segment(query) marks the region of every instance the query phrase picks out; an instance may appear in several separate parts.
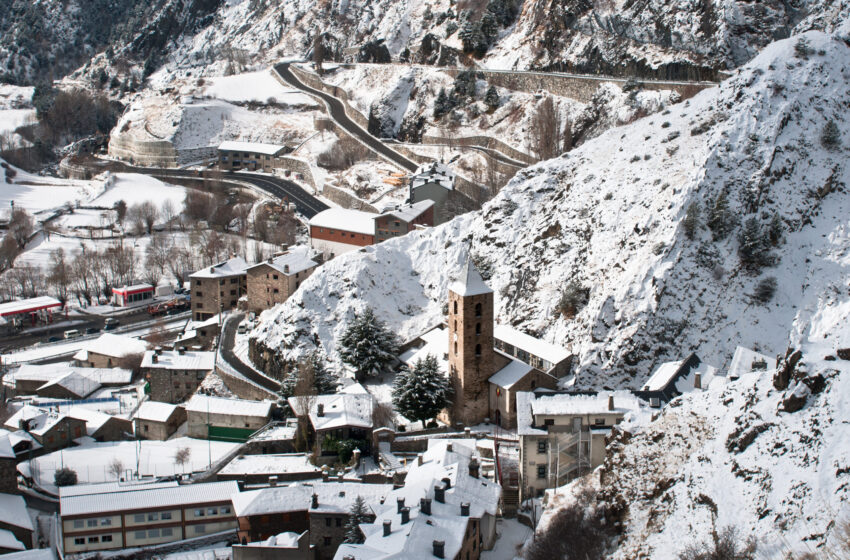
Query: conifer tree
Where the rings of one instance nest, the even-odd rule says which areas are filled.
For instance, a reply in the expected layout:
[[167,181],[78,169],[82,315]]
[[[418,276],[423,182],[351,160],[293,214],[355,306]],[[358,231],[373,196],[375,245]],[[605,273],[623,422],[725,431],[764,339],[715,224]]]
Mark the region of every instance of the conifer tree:
[[685,217],[682,222],[685,235],[689,240],[693,240],[695,236],[699,226],[700,210],[699,205],[695,200],[687,208]]
[[313,368],[315,383],[317,394],[335,394],[339,386],[338,377],[328,369],[324,360],[319,352],[314,352],[310,357],[310,361]]
[[829,120],[822,131],[821,140],[822,145],[828,149],[832,150],[837,149],[840,145],[840,131],[834,120]]
[[462,43],[464,52],[468,53],[474,51],[478,37],[480,34],[480,26],[477,22],[473,22],[469,17],[469,12],[463,12],[461,18],[462,20],[460,29],[458,36]]
[[368,511],[365,501],[359,494],[355,500],[349,513],[348,519],[345,526],[345,530],[344,543],[359,544],[363,543],[365,539],[363,534],[359,527],[360,524],[369,522]]
[[715,240],[723,239],[731,232],[735,224],[735,220],[730,209],[726,193],[722,189],[709,209],[706,224],[712,232]]
[[415,363],[413,369],[404,369],[396,377],[392,394],[393,403],[398,413],[411,420],[425,421],[436,418],[440,411],[447,407],[451,403],[450,396],[450,387],[448,379],[440,369],[436,357],[430,354]]
[[354,369],[355,377],[359,382],[371,376],[377,376],[388,370],[396,358],[398,351],[398,342],[395,334],[386,327],[374,314],[370,307],[356,316],[339,341],[340,353],[342,361]]
[[487,105],[490,110],[494,110],[498,108],[500,101],[499,95],[495,87],[491,85],[487,90],[484,99],[485,104]]
[[739,244],[738,253],[741,260],[744,264],[756,266],[767,264],[768,258],[768,250],[764,233],[761,225],[757,218],[754,216],[746,220],[743,225],[738,237]]
[[441,89],[435,101],[434,106],[434,117],[439,118],[446,114],[450,109],[450,101],[448,96],[444,88]]

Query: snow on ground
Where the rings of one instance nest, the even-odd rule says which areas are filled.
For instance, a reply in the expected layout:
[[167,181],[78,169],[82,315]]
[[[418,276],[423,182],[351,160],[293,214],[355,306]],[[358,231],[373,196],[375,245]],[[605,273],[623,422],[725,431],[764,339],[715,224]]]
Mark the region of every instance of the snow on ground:
[[165,200],[169,200],[173,206],[175,214],[181,213],[187,190],[183,187],[167,184],[155,178],[146,175],[125,173],[118,173],[107,179],[104,192],[91,201],[92,206],[111,208],[117,201],[122,200],[129,206],[148,201],[153,202],[160,207]]
[[16,175],[12,178],[8,177],[5,169],[0,168],[0,211],[6,212],[12,202],[17,206],[34,213],[63,206],[69,202],[73,203],[87,201],[97,189],[96,182],[71,180],[43,177],[29,174],[22,170],[13,167]]
[[[99,443],[95,442],[88,442],[83,445],[51,453],[32,460],[33,466],[32,470],[38,473],[37,480],[52,482],[54,472],[63,465],[77,471],[79,483],[95,483],[115,480],[115,475],[109,472],[110,465],[115,459],[119,460],[126,471],[136,471],[138,466],[138,475],[159,477],[207,470],[210,459],[214,463],[241,444],[234,443],[211,441],[188,438],[179,438],[166,441],[153,441],[147,440]],[[190,448],[190,458],[184,467],[175,463],[174,457],[177,449]]]
[[201,91],[203,95],[234,103],[247,102],[251,101],[265,103],[271,101],[276,104],[280,104],[293,107],[306,106],[316,106],[316,101],[305,94],[283,85],[273,77],[270,69],[228,76],[207,78]]
[[515,518],[502,518],[497,520],[497,525],[496,530],[499,537],[492,550],[482,550],[481,555],[481,560],[513,560],[517,558],[521,558],[519,550],[531,537],[532,533],[531,529],[521,523]]
[[12,144],[7,147],[17,147],[30,145],[29,143],[18,134],[14,132],[17,128],[35,122],[36,118],[34,109],[0,109],[0,136],[10,140]]

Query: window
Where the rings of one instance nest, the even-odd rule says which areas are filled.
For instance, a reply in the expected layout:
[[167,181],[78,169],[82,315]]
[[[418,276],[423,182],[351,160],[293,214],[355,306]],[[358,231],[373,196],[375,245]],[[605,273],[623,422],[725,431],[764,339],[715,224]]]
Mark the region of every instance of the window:
[[325,520],[326,527],[331,527],[331,518],[327,517]]
[[605,419],[603,418],[597,418],[594,423],[598,426],[604,426],[605,424]]
[[186,389],[190,389],[192,388],[192,384],[188,382],[187,381],[184,385]]
[[173,529],[169,527],[167,527],[161,529],[161,533],[163,537],[169,537],[173,536]]
[[336,520],[336,527],[341,527],[342,518],[341,517],[337,517]]
[[198,297],[203,297],[203,295],[201,291],[196,291],[195,295]]
[[141,539],[145,539],[146,537],[146,531],[142,530],[143,531],[135,531],[134,535],[136,540]]
[[453,313],[457,314],[458,312],[458,308],[457,301],[454,301],[453,306]]
[[458,346],[456,340],[454,343],[454,354],[457,355],[458,353]]
[[476,323],[476,326],[475,331],[476,335],[480,335],[481,333],[481,323]]
[[231,509],[230,506],[224,506],[220,508],[220,512],[222,515],[231,513]]
[[157,513],[149,513],[147,516],[147,521],[155,521],[159,520],[159,514]]
[[274,288],[273,291],[273,293],[277,294],[278,292],[279,294],[279,290],[278,288]]
[[144,514],[138,514],[134,515],[134,522],[137,523],[141,523],[145,522],[145,518]]
[[196,509],[194,512],[195,517],[203,517],[205,514],[204,510],[202,509]]
[[87,522],[87,527],[97,527],[98,523],[99,522],[95,519],[88,519]]
[[93,537],[88,537],[88,543],[98,543],[99,541],[99,537],[97,536],[91,536]]
[[83,528],[84,526],[84,521],[82,520],[75,520],[73,523],[73,527],[76,528]]
[[110,518],[103,518],[100,523],[102,527],[103,526],[110,526],[112,523],[112,519]]
[[236,284],[238,280],[237,278],[231,278],[230,281],[231,284]]
[[217,508],[208,508],[207,511],[207,515],[217,515],[218,511]]
[[74,544],[77,545],[84,545],[85,543],[85,539],[81,537],[74,539]]
[[475,348],[475,355],[477,356],[481,356],[481,344],[477,344]]
[[105,535],[101,537],[101,542],[112,542],[112,535]]
[[203,308],[203,303],[201,302],[197,302],[197,308]]
[[195,525],[194,528],[194,532],[197,534],[202,534],[206,532],[205,525],[201,524],[199,525]]
[[158,529],[152,529],[148,531],[148,538],[159,538],[160,534],[160,530]]
[[550,426],[554,425],[554,419],[545,419],[544,422],[544,426]]
[[278,280],[278,276],[276,273],[274,276],[273,274],[273,279],[276,280]]
[[537,468],[537,478],[540,479],[545,479],[546,477],[546,466],[544,465],[539,465]]
[[160,514],[161,520],[171,520],[172,518],[172,513],[170,512],[164,512]]
[[144,431],[144,432],[148,432],[149,430],[149,425],[145,424],[143,425]]
[[323,539],[324,546],[330,546],[332,541],[331,537],[327,536],[326,535]]
[[547,453],[547,441],[545,440],[539,440],[537,443],[538,453],[543,454]]
[[482,305],[480,302],[475,304],[475,316],[477,317],[481,317],[482,313]]
[[236,295],[236,290],[230,290],[230,294],[231,296]]

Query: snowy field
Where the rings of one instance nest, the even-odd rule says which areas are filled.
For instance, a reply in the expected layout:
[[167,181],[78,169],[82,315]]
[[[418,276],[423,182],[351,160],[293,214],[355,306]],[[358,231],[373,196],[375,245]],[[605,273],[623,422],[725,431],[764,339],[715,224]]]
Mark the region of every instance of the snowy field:
[[317,102],[310,97],[296,90],[285,87],[273,77],[270,70],[264,70],[230,76],[207,78],[202,93],[207,96],[235,103],[246,102],[260,102],[265,103],[273,98],[275,103],[291,106],[317,105]]
[[123,173],[119,173],[112,176],[112,180],[107,182],[105,191],[91,201],[91,205],[102,207],[112,207],[117,201],[122,200],[129,206],[147,201],[151,201],[160,207],[165,200],[170,200],[176,213],[181,212],[186,194],[186,189],[180,186],[170,185],[152,177],[146,175]]
[[34,213],[63,206],[67,203],[84,202],[90,199],[97,190],[97,182],[72,180],[36,176],[14,167],[15,177],[7,177],[6,170],[0,167],[0,209],[5,212],[12,202],[17,206]]
[[[100,443],[88,442],[83,445],[48,454],[33,460],[33,471],[37,471],[39,479],[47,483],[52,483],[54,472],[63,465],[77,471],[79,483],[97,483],[115,480],[115,476],[108,471],[115,458],[121,462],[126,471],[135,471],[137,467],[139,475],[159,477],[206,470],[210,460],[214,463],[240,445],[236,443],[208,441],[189,438],[178,438],[166,441],[133,441]],[[174,458],[176,451],[183,448],[191,449],[190,458],[185,467],[175,463]]]

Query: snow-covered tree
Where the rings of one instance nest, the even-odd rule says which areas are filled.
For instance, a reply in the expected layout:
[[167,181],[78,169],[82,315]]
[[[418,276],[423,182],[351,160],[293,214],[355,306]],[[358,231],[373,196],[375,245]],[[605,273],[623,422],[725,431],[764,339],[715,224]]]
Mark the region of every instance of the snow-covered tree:
[[735,225],[736,221],[730,209],[726,193],[722,189],[708,210],[706,224],[712,232],[715,240],[723,239],[731,232]]
[[738,236],[739,245],[738,250],[739,256],[743,264],[757,267],[768,264],[770,259],[769,248],[765,233],[758,219],[754,216],[745,221]]
[[377,376],[388,370],[395,360],[398,352],[398,343],[396,335],[385,326],[374,314],[371,308],[367,308],[360,314],[356,314],[354,319],[339,341],[340,355],[343,361],[353,369],[357,380],[361,381],[368,377]]
[[326,364],[319,352],[315,352],[310,356],[310,360],[314,374],[314,383],[318,394],[331,394],[336,393],[339,384],[337,375],[328,369]]
[[451,110],[451,102],[444,88],[441,88],[435,101],[433,113],[435,118],[440,118]]
[[451,403],[450,396],[451,391],[448,379],[441,370],[435,356],[430,354],[415,363],[413,369],[404,369],[396,377],[392,394],[393,403],[398,413],[411,420],[424,421],[436,418],[439,413]]
[[840,131],[834,120],[829,120],[826,124],[821,135],[821,142],[824,147],[828,149],[833,150],[840,146]]
[[365,539],[363,534],[359,527],[360,524],[370,522],[369,513],[364,499],[358,495],[355,499],[349,512],[349,516],[345,526],[345,536],[343,542],[347,543],[358,544],[363,543]]
[[500,98],[498,93],[495,87],[491,85],[487,90],[484,99],[485,103],[490,110],[494,110],[498,108],[500,102]]
[[698,202],[693,201],[687,208],[685,217],[682,223],[685,236],[690,240],[694,239],[699,226],[700,210]]

